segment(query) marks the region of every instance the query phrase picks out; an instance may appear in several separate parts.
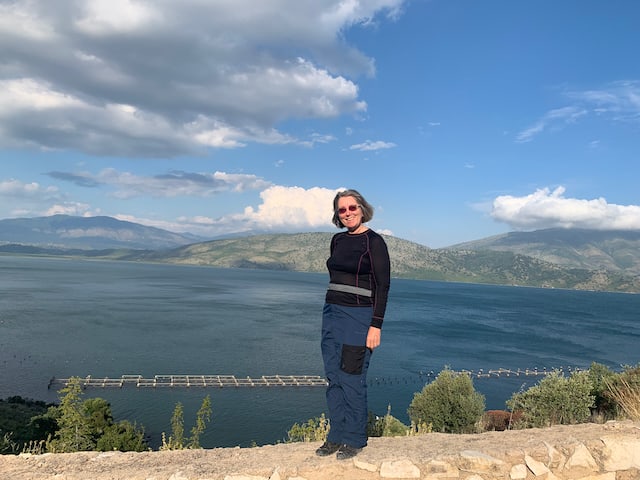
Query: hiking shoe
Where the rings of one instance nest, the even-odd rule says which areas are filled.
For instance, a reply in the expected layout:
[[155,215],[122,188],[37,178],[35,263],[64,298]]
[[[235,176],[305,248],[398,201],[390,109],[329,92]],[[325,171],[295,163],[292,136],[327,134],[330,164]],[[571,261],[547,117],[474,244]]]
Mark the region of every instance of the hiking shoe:
[[356,456],[362,449],[349,446],[350,445],[342,444],[337,452],[336,457],[339,460],[344,460],[352,458]]
[[316,455],[321,456],[327,456],[332,454],[336,452],[340,449],[341,445],[340,444],[327,441],[326,441],[315,451]]

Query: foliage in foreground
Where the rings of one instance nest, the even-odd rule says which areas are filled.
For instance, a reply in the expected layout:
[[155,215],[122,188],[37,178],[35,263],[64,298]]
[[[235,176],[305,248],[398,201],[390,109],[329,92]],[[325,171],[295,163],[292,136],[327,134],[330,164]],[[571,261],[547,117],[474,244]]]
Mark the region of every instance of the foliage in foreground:
[[607,395],[614,403],[618,408],[618,414],[634,421],[640,421],[640,366],[634,367],[626,367],[624,371],[620,374],[608,377],[604,380],[607,390]]
[[565,377],[561,372],[556,370],[547,375],[536,385],[523,392],[516,393],[507,401],[507,405],[510,410],[522,413],[518,426],[523,428],[538,427],[546,427],[558,424],[574,424],[587,422],[591,415],[591,410],[594,405],[595,397],[592,393],[593,386],[587,371],[573,372],[569,377]]
[[312,442],[319,441],[323,442],[326,440],[329,430],[330,424],[324,413],[319,417],[313,418],[301,424],[295,423],[290,429],[287,434],[287,443],[300,442]]
[[70,379],[68,385],[58,392],[63,395],[59,406],[51,406],[42,418],[55,421],[57,428],[54,435],[47,440],[45,444],[46,450],[53,453],[62,453],[84,451],[143,451],[147,448],[143,429],[127,421],[114,422],[110,406],[104,399],[98,398],[82,400],[82,391],[79,378],[75,377]]
[[[383,416],[377,416],[373,412],[369,412],[367,431],[368,437],[411,436],[431,432],[430,426],[422,424],[418,426],[414,425],[408,426],[404,424],[399,420],[391,415],[391,406],[389,405],[387,409],[387,413]],[[330,429],[330,423],[323,412],[319,417],[312,418],[301,424],[295,423],[290,429],[287,434],[287,443],[300,442],[325,442]]]
[[447,367],[438,374],[435,380],[424,387],[421,392],[415,394],[408,410],[409,418],[414,425],[431,425],[432,431],[447,433],[474,433],[478,430],[485,408],[485,397],[475,390],[471,377],[467,374],[458,374]]
[[210,421],[212,412],[211,400],[208,394],[204,399],[196,415],[196,421],[191,430],[191,436],[185,439],[184,432],[184,410],[183,406],[179,401],[176,405],[171,420],[172,433],[167,440],[164,431],[162,434],[162,444],[159,450],[201,449],[200,438],[206,429],[207,425]]
[[[468,375],[460,375],[446,369],[432,382],[416,393],[409,409],[412,424],[408,427],[391,415],[389,407],[385,416],[369,415],[368,436],[381,436],[413,435],[432,431],[458,432],[532,427],[626,418],[640,422],[640,366],[625,367],[623,372],[617,373],[600,364],[593,363],[589,370],[573,372],[568,378],[560,371],[553,372],[528,390],[516,393],[506,402],[510,412],[499,410],[484,413],[484,397],[476,392]],[[0,454],[59,452],[86,450],[111,451],[140,451],[148,449],[142,429],[126,421],[114,422],[109,404],[100,397],[83,401],[79,378],[75,378],[60,392],[62,396],[60,406],[14,397],[0,401]],[[211,418],[211,400],[206,396],[199,411],[190,437],[185,438],[182,404],[177,404],[171,421],[172,433],[168,439],[163,435],[161,449],[200,448],[200,438]],[[323,414],[302,424],[294,424],[288,432],[288,442],[309,441],[324,441],[331,425]]]
[[55,432],[57,426],[55,422],[39,420],[52,405],[41,401],[26,399],[19,396],[13,396],[4,400],[0,399],[0,454],[17,454],[24,450],[28,445],[39,444],[44,441]]

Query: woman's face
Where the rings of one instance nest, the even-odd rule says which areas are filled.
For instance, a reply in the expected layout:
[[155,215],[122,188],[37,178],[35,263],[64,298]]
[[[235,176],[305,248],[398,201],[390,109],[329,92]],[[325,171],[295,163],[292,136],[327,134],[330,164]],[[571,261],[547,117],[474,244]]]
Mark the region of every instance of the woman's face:
[[362,210],[354,197],[350,196],[338,198],[338,215],[341,222],[349,231],[354,231],[362,224]]

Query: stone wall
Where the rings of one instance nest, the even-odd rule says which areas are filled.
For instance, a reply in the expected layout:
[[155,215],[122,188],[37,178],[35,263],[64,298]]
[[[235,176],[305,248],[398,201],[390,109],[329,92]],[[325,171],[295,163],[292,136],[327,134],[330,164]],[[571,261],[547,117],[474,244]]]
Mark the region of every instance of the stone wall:
[[0,479],[5,480],[286,480],[376,480],[380,479],[467,480],[640,480],[640,422],[610,422],[603,425],[590,424],[501,432],[491,432],[475,435],[430,434],[413,437],[370,439],[369,445],[353,460],[340,461],[333,457],[319,458],[313,453],[320,443],[279,444],[252,448],[225,448],[161,452],[123,453],[119,452],[0,456]]

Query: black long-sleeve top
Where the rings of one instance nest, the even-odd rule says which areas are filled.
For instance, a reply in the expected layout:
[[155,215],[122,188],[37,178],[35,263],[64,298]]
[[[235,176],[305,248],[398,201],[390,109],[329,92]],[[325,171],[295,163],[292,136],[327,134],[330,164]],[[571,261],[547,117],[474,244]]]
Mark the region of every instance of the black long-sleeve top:
[[373,314],[371,325],[381,329],[385,314],[390,283],[390,261],[387,246],[383,238],[373,230],[369,229],[361,234],[350,234],[344,231],[333,236],[330,246],[330,256],[326,262],[330,277],[330,283],[349,285],[367,289],[372,291],[372,297],[328,289],[325,302],[345,306],[373,306]]

